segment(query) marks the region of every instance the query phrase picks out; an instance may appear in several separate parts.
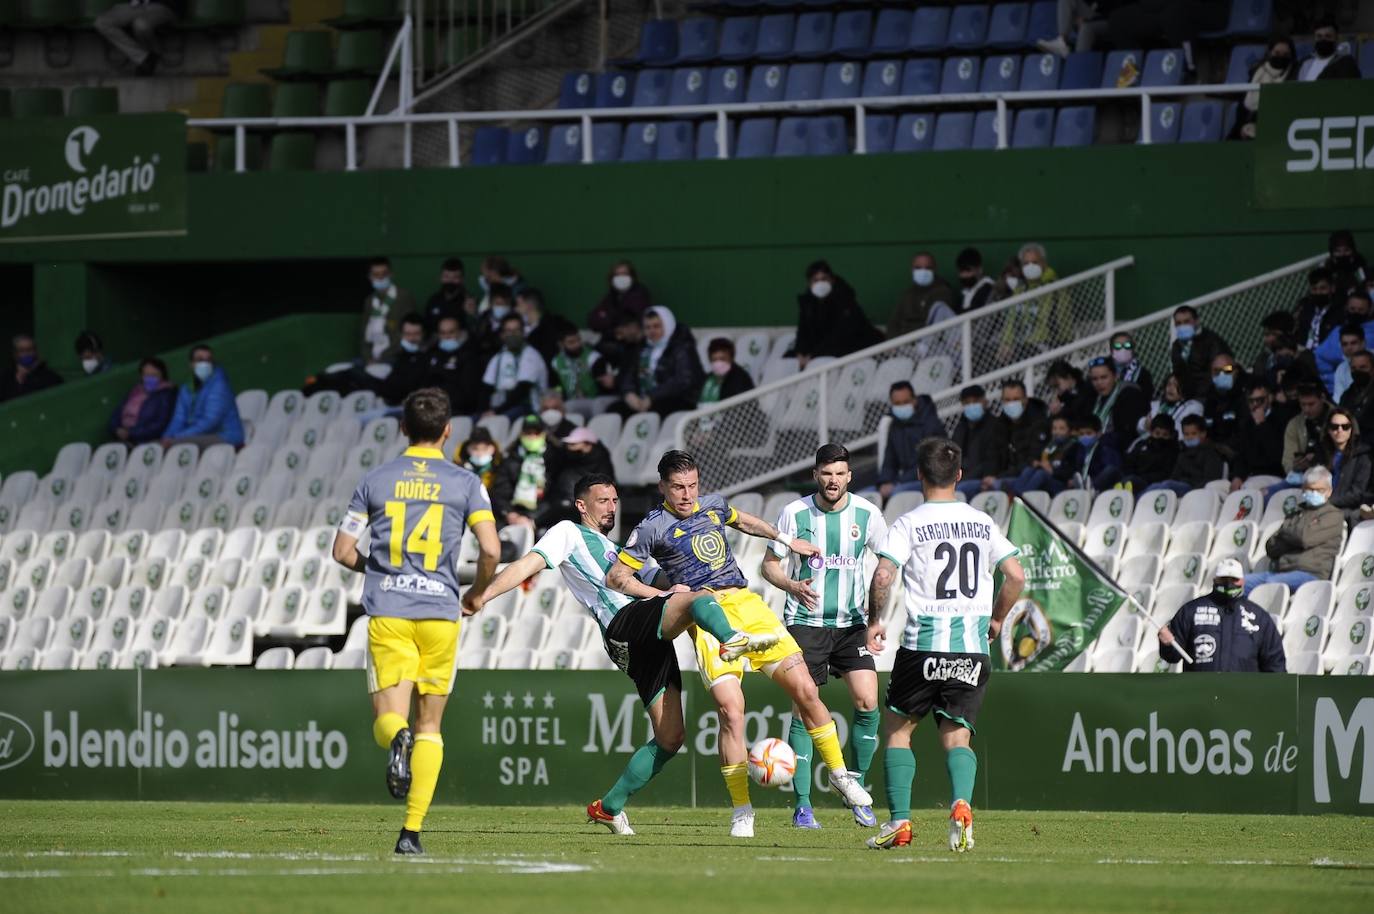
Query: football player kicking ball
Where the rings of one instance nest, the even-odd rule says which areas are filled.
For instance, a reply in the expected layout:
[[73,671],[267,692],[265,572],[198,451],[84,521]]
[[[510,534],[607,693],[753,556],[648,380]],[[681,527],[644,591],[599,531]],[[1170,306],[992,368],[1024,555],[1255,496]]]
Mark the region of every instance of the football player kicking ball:
[[[989,638],[996,638],[1003,622],[1024,587],[1024,574],[1013,547],[989,516],[955,499],[962,458],[960,447],[945,439],[926,439],[918,446],[918,470],[926,502],[894,521],[881,547],[869,597],[869,650],[881,652],[887,635],[880,619],[899,568],[904,574],[906,621],[886,696],[884,768],[890,819],[866,844],[873,849],[887,849],[912,843],[911,795],[916,766],[910,740],[917,723],[932,711],[936,717],[952,790],[949,835],[950,850],[962,852],[974,847],[971,801],[978,763],[970,742],[989,676]],[[994,587],[993,570],[1003,573],[1001,588]]]
[[[699,470],[690,454],[675,450],[665,453],[658,465],[663,504],[650,512],[629,537],[607,577],[610,587],[632,594],[635,572],[654,559],[671,580],[694,591],[709,590],[725,619],[709,626],[705,614],[698,618],[697,654],[702,677],[720,707],[722,774],[733,805],[731,836],[754,837],[754,813],[749,797],[746,747],[743,729],[742,656],[750,660],[750,665],[776,681],[795,702],[812,740],[830,771],[831,784],[849,806],[871,806],[871,798],[858,780],[846,770],[834,723],[805,667],[800,648],[759,596],[749,591],[724,535],[727,525],[748,534],[779,540],[781,535],[770,523],[736,510],[720,495],[699,496]],[[718,628],[746,633],[754,642],[738,654],[731,649],[737,642],[721,639]],[[803,539],[781,538],[783,546],[807,558],[819,551]],[[716,655],[712,639],[721,641]]]
[[642,582],[659,570],[652,561],[645,561],[637,577],[622,581],[620,591],[607,587],[606,572],[616,564],[619,547],[606,536],[615,526],[619,498],[614,480],[598,473],[579,478],[574,488],[574,504],[580,515],[580,524],[565,520],[555,525],[534,546],[530,553],[507,566],[471,604],[475,609],[547,569],[557,569],[574,597],[598,622],[608,655],[632,680],[650,718],[654,737],[633,754],[623,773],[608,792],[587,806],[588,820],[605,825],[613,834],[634,835],[623,807],[680,751],[685,735],[681,697],[682,681],[673,639],[693,625],[710,626],[728,646],[722,653],[733,659],[752,647],[766,646],[774,642],[731,629],[721,607],[710,594],[688,592],[680,585],[667,592]]
[[[782,562],[789,554],[776,541],[763,561],[762,574],[766,581],[785,592],[784,622],[801,648],[811,677],[818,687],[824,685],[831,674],[844,678],[855,708],[850,730],[850,744],[859,778],[862,783],[877,749],[880,714],[877,708],[878,681],[874,659],[869,651],[865,607],[868,585],[865,569],[865,552],[875,552],[888,528],[877,506],[847,491],[852,478],[847,448],[828,443],[817,450],[813,474],[818,492],[785,505],[776,525],[781,534],[809,541],[820,550],[819,557],[792,559],[785,569]],[[797,756],[793,825],[799,828],[820,829],[811,805],[813,743],[795,706],[788,739]],[[870,806],[855,806],[852,810],[856,823],[867,828],[878,824]]]
[[[393,797],[406,800],[406,817],[394,851],[398,854],[423,854],[419,834],[434,794],[443,758],[441,722],[456,670],[460,609],[455,561],[465,525],[475,533],[480,548],[475,581],[463,598],[464,610],[491,580],[501,549],[488,496],[477,476],[449,461],[441,450],[450,433],[450,401],[442,389],[428,388],[413,392],[404,400],[402,429],[411,443],[401,456],[369,472],[358,485],[332,547],[334,560],[365,576],[362,603],[369,620],[366,673],[374,710],[373,736],[381,747],[391,749],[385,780]],[[371,548],[365,557],[356,547],[365,527],[371,530]],[[413,692],[419,692],[413,729],[409,718]]]

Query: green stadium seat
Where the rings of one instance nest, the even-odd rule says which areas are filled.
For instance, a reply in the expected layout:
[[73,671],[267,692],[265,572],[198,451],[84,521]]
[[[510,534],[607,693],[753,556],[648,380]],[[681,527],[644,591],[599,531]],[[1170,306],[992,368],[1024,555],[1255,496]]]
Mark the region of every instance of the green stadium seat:
[[269,171],[313,171],[315,158],[316,138],[313,133],[292,131],[276,134],[271,138],[268,167]]
[[58,88],[42,87],[44,88],[17,88],[12,91],[12,112],[14,117],[61,117],[64,113],[64,107],[62,90]]
[[[213,170],[217,172],[233,172],[235,168],[235,141],[233,135],[216,138]],[[245,169],[256,170],[260,169],[262,160],[262,135],[247,132],[245,144]]]
[[243,25],[246,17],[244,0],[190,0],[188,14],[185,19],[177,23],[178,27],[188,29],[210,29],[228,26],[238,26]]
[[271,110],[270,88],[267,84],[249,83],[232,83],[226,86],[222,101],[221,116],[225,118],[254,118],[270,116]]
[[329,73],[332,69],[333,51],[330,32],[318,30],[294,30],[287,33],[282,67],[261,71],[277,80],[308,79]]
[[343,11],[340,16],[325,20],[326,24],[336,29],[347,30],[382,28],[396,28],[402,20],[396,0],[344,0]]
[[193,142],[186,145],[186,168],[188,172],[205,173],[209,167],[209,149],[207,144],[203,142]]
[[385,62],[389,46],[385,36],[381,31],[367,30],[363,31],[346,31],[341,34],[334,72],[338,75],[351,75],[374,76],[380,73]]
[[342,117],[361,116],[365,111],[374,89],[371,81],[364,79],[331,80],[326,86],[324,105],[324,117]]
[[75,23],[79,17],[77,0],[22,0],[19,21],[16,25],[23,28],[36,28],[40,29],[61,27]]
[[277,85],[273,99],[272,116],[280,118],[291,117],[310,117],[319,116],[321,109],[320,90],[318,84],[311,82],[292,82]]
[[68,102],[68,115],[72,117],[85,117],[119,114],[119,99],[117,87],[75,87],[71,90]]

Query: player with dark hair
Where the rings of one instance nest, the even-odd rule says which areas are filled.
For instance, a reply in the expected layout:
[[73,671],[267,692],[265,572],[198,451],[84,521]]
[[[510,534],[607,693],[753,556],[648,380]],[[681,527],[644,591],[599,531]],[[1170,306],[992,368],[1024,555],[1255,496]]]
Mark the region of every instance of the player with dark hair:
[[[395,848],[397,854],[423,854],[419,834],[435,791],[443,755],[441,721],[455,675],[460,624],[459,585],[455,562],[465,526],[471,528],[479,544],[476,578],[460,604],[463,615],[476,611],[475,597],[483,592],[496,568],[500,547],[489,499],[477,475],[446,460],[442,449],[451,432],[449,399],[441,389],[424,387],[404,400],[402,429],[411,443],[402,455],[369,472],[358,485],[333,544],[333,558],[343,566],[365,575],[362,603],[368,617],[367,680],[375,714],[373,733],[378,745],[391,750],[385,779],[393,797],[406,800],[406,818]],[[370,548],[366,556],[356,548],[365,528],[370,530]],[[416,718],[409,721],[413,691],[418,693]]]

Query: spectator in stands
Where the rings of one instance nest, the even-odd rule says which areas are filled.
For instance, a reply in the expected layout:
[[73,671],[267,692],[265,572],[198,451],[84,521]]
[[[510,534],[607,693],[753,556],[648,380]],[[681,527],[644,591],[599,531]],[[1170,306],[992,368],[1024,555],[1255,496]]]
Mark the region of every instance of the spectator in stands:
[[479,285],[484,295],[479,302],[479,313],[489,312],[494,306],[491,291],[496,285],[504,286],[510,297],[506,300],[507,307],[511,304],[514,296],[524,287],[525,282],[513,265],[502,256],[490,255],[483,259],[479,274]]
[[1339,405],[1350,411],[1362,427],[1374,427],[1374,380],[1374,354],[1367,350],[1361,350],[1351,358],[1352,383],[1339,401]]
[[1114,334],[1110,341],[1110,355],[1115,367],[1118,379],[1123,383],[1133,384],[1139,388],[1148,400],[1153,397],[1155,390],[1153,378],[1138,357],[1135,341],[1130,333],[1122,331]]
[[854,289],[824,261],[815,261],[806,268],[807,289],[798,295],[798,323],[793,348],[784,355],[797,357],[799,368],[805,368],[811,359],[824,356],[839,357],[876,344],[883,339],[883,334],[873,326],[857,299]]
[[1184,603],[1168,624],[1158,630],[1159,658],[1166,663],[1177,663],[1183,658],[1176,646],[1184,648],[1193,662],[1183,664],[1183,672],[1255,672],[1286,673],[1286,661],[1282,639],[1276,622],[1264,609],[1243,597],[1246,575],[1243,565],[1235,557],[1218,561],[1213,577],[1213,591]]
[[[1073,339],[1073,318],[1069,299],[1063,289],[1056,292],[1043,294],[1024,306],[1007,310],[999,350],[999,361],[1005,363],[1030,357],[1067,343]],[[1057,272],[1047,263],[1045,247],[1035,242],[1023,244],[1018,254],[1021,274],[1026,282],[1019,292],[1032,292],[1058,280]]]
[[1270,570],[1266,572],[1252,572],[1246,577],[1244,591],[1247,595],[1256,587],[1265,583],[1281,583],[1292,591],[1313,580],[1332,580],[1335,562],[1341,548],[1345,532],[1345,517],[1340,509],[1331,504],[1333,480],[1331,472],[1320,465],[1305,471],[1302,483],[1301,509],[1287,517],[1265,543],[1264,549],[1270,560]]
[[[1296,54],[1292,40],[1286,37],[1278,37],[1270,41],[1264,58],[1250,71],[1249,80],[1252,84],[1267,85],[1290,81],[1297,78]],[[1234,139],[1251,140],[1255,138],[1260,98],[1260,90],[1247,92],[1238,108],[1236,122],[1230,135]]]
[[1358,422],[1351,411],[1339,406],[1332,409],[1328,417],[1324,442],[1324,463],[1332,475],[1330,503],[1343,511],[1347,522],[1352,528],[1360,522],[1360,506],[1371,501],[1370,492],[1371,474],[1374,464],[1369,447],[1360,438]]
[[447,392],[454,415],[470,416],[481,412],[483,403],[482,373],[485,363],[459,317],[447,313],[437,321],[435,342],[429,353],[429,365],[428,378],[423,386],[437,386]]
[[464,330],[470,330],[476,311],[476,302],[468,293],[465,284],[465,271],[463,261],[457,257],[448,257],[441,265],[439,288],[431,295],[426,304],[424,314],[426,338],[436,335],[442,317],[456,317],[464,326]]
[[[1175,423],[1177,437],[1182,437],[1182,421],[1189,416],[1203,416],[1203,403],[1195,399],[1184,399],[1182,392],[1182,386],[1178,375],[1170,373],[1166,378],[1161,390],[1160,398],[1152,402],[1147,421],[1152,422],[1154,418],[1164,415]],[[1142,433],[1145,427],[1141,427]]]
[[515,419],[536,409],[540,392],[547,386],[547,365],[538,352],[526,343],[523,320],[517,315],[508,313],[500,325],[501,350],[490,358],[482,378],[488,397],[487,415],[499,414]]
[[620,402],[612,405],[611,410],[627,416],[652,410],[665,417],[671,413],[695,408],[705,379],[693,334],[685,325],[679,324],[671,311],[663,306],[653,306],[646,312],[643,321],[644,346],[641,350],[638,370]]
[[1359,353],[1365,352],[1365,336],[1362,324],[1350,323],[1339,328],[1338,336],[1340,348],[1344,358],[1337,366],[1333,374],[1332,398],[1339,403],[1353,381],[1350,360]]
[[1050,419],[1050,437],[1038,460],[1033,464],[1031,471],[1007,486],[1006,490],[1015,494],[1023,494],[1028,491],[1042,490],[1055,495],[1068,486],[1073,477],[1078,460],[1077,456],[1080,449],[1078,442],[1071,433],[1072,427],[1068,415],[1058,415]]
[[641,351],[645,348],[642,319],[624,316],[610,338],[603,336],[596,346],[601,358],[594,365],[594,374],[602,394],[619,398],[635,389],[641,358]]
[[1100,421],[1102,434],[1119,452],[1124,451],[1137,436],[1140,423],[1149,412],[1150,402],[1147,395],[1135,384],[1123,383],[1118,379],[1116,366],[1113,360],[1105,357],[1097,357],[1089,363],[1088,378],[1096,395],[1092,405],[1092,412]]
[[128,0],[116,4],[103,12],[94,19],[94,28],[133,64],[135,75],[145,76],[153,74],[160,56],[156,30],[172,25],[185,13],[185,0]]
[[1051,363],[1047,370],[1047,381],[1055,392],[1051,396],[1049,407],[1051,416],[1063,415],[1071,419],[1090,413],[1096,395],[1084,379],[1082,371],[1066,360],[1060,359]]
[[[1374,307],[1368,293],[1362,287],[1349,291],[1342,308],[1344,326],[1356,325],[1362,328],[1365,342],[1364,348],[1374,348],[1374,317],[1370,317]],[[1318,375],[1330,391],[1334,392],[1336,371],[1346,358],[1340,342],[1341,329],[1339,327],[1329,334],[1312,353]]]
[[1268,372],[1261,376],[1276,392],[1276,401],[1291,404],[1296,403],[1298,385],[1315,376],[1308,364],[1299,362],[1299,350],[1296,340],[1291,336],[1284,335],[1278,338]]
[[1298,78],[1299,82],[1339,79],[1358,79],[1362,76],[1359,67],[1354,58],[1339,51],[1337,26],[1334,20],[1326,19],[1319,22],[1313,33],[1314,38],[1312,55],[1302,62],[1299,69]]
[[1329,256],[1324,266],[1330,271],[1334,292],[1344,295],[1355,289],[1364,287],[1369,274],[1365,260],[1357,250],[1353,234],[1348,230],[1342,229],[1332,233],[1329,238]]
[[83,330],[77,336],[74,343],[74,348],[84,375],[88,376],[108,372],[112,367],[112,362],[106,355],[103,348],[103,343],[99,336],[88,330]]
[[559,388],[551,387],[543,392],[540,398],[540,408],[539,417],[544,423],[550,438],[557,444],[578,427],[568,417],[565,401]]
[[409,312],[401,318],[399,335],[395,351],[389,361],[390,371],[384,379],[374,379],[373,389],[390,407],[398,407],[411,392],[425,386],[429,381],[432,366],[431,353],[424,350],[424,337],[423,318],[417,312]]
[[558,352],[561,341],[572,325],[560,316],[548,314],[545,309],[544,296],[538,289],[526,287],[516,295],[515,309],[524,322],[527,341],[549,364]]
[[511,287],[498,283],[492,285],[487,289],[484,300],[487,307],[479,312],[476,318],[476,326],[475,337],[481,348],[492,355],[503,345],[501,339],[502,325],[507,317],[517,316],[514,311],[514,294]]
[[487,428],[479,426],[473,430],[467,441],[460,446],[455,456],[455,462],[478,475],[484,485],[490,491],[502,461],[498,446]]
[[728,337],[712,338],[708,345],[709,371],[706,376],[699,401],[700,404],[713,403],[733,397],[750,390],[754,387],[753,381],[748,372],[735,362],[735,345]]
[[565,330],[557,352],[551,363],[552,372],[551,381],[561,389],[569,411],[589,417],[600,411],[595,404],[595,398],[603,394],[596,380],[596,360],[594,351],[587,347],[578,329],[569,325]]
[[1241,417],[1246,414],[1245,394],[1249,381],[1243,370],[1229,353],[1223,353],[1214,357],[1212,365],[1212,382],[1204,398],[1204,417],[1207,421],[1209,440],[1229,458]]
[[228,443],[237,448],[245,443],[244,431],[233,392],[225,370],[214,362],[213,351],[208,344],[198,344],[190,349],[190,364],[192,379],[180,387],[172,419],[164,431],[161,443],[164,448],[180,443],[190,443],[204,449],[215,444]]
[[1008,455],[1004,471],[998,479],[983,479],[983,490],[994,488],[1010,492],[1021,491],[1015,486],[1023,481],[1043,452],[1049,437],[1049,420],[1047,408],[1043,401],[1028,396],[1024,382],[1010,378],[1001,383],[1001,417],[1006,427],[1008,446]]
[[588,313],[587,328],[604,335],[611,334],[622,320],[629,318],[639,321],[652,303],[652,296],[649,289],[640,282],[633,264],[627,260],[621,260],[613,265],[607,278],[609,288],[598,304]]
[[1326,399],[1325,391],[1320,385],[1310,382],[1299,386],[1297,400],[1299,409],[1297,414],[1291,418],[1285,428],[1282,461],[1287,485],[1300,485],[1303,473],[1312,466],[1321,464],[1324,437],[1330,406]]
[[1123,457],[1123,479],[1133,490],[1142,492],[1170,477],[1179,456],[1178,428],[1172,417],[1158,413],[1149,420],[1147,433],[1134,441]]
[[142,360],[139,366],[140,378],[111,416],[109,424],[111,434],[114,438],[131,446],[160,439],[173,416],[177,397],[176,387],[169,382],[167,366],[160,359],[149,357]]
[[1110,436],[1102,434],[1103,424],[1095,414],[1076,418],[1072,423],[1073,431],[1079,448],[1069,456],[1071,474],[1068,485],[1098,491],[1112,487],[1122,479],[1122,459],[1120,450]]
[[1194,489],[1204,487],[1207,482],[1223,478],[1225,474],[1225,460],[1214,444],[1209,441],[1206,420],[1199,416],[1189,416],[1182,421],[1182,446],[1169,479],[1147,487],[1146,492],[1168,488],[1181,496]]
[[547,476],[548,482],[545,494],[546,512],[542,519],[545,527],[563,519],[570,519],[576,513],[573,504],[573,491],[577,480],[590,473],[601,474],[614,479],[614,468],[612,456],[593,431],[585,427],[576,427],[562,441],[551,448]]
[[1013,256],[1004,265],[1000,273],[993,295],[993,302],[1001,301],[1019,294],[1025,290],[1026,279],[1022,274],[1020,260]]
[[543,421],[536,415],[528,415],[523,419],[518,439],[510,447],[505,458],[494,473],[490,493],[493,511],[500,526],[523,525],[533,528],[545,526],[540,520],[549,506],[544,501],[548,481],[546,460],[549,450],[548,434]]
[[921,441],[929,437],[945,437],[946,432],[930,397],[926,395],[917,396],[909,381],[897,381],[891,385],[889,392],[890,411],[892,416],[878,478],[877,490],[884,500],[898,492],[921,491],[922,485],[917,475],[917,450]]
[[1071,52],[1069,39],[1076,34],[1077,38],[1072,50],[1078,52],[1089,52],[1106,37],[1107,23],[1099,6],[1110,6],[1110,0],[1102,4],[1088,0],[1057,0],[1057,20],[1058,32],[1052,39],[1036,41],[1036,47],[1043,51],[1067,58]]
[[993,416],[987,408],[986,391],[981,385],[974,384],[964,387],[960,393],[962,414],[950,438],[961,448],[963,457],[963,478],[956,487],[968,498],[988,487],[1007,471],[1008,449],[1008,425],[1000,416]]
[[993,279],[985,275],[982,254],[977,248],[969,247],[961,251],[956,259],[956,269],[959,277],[961,289],[961,297],[958,307],[960,313],[967,313],[978,309],[992,301],[997,285]]
[[61,384],[63,379],[46,364],[39,353],[35,340],[30,334],[18,334],[12,338],[12,348],[14,367],[0,379],[0,401],[10,400]]
[[936,324],[954,317],[957,298],[948,283],[936,273],[937,261],[928,251],[915,254],[911,263],[912,284],[907,287],[891,314],[886,325],[886,336],[890,339]]
[[[1276,354],[1281,344],[1291,340],[1296,329],[1296,321],[1293,314],[1287,311],[1275,311],[1265,316],[1261,321],[1261,347],[1252,364],[1251,371],[1252,376],[1267,380],[1273,387],[1278,388],[1277,371],[1290,367],[1291,359],[1281,365]],[[1289,350],[1295,349],[1293,344],[1283,347]]]
[[1119,48],[1139,48],[1159,45],[1182,48],[1185,70],[1191,77],[1195,76],[1196,65],[1193,54],[1193,41],[1202,33],[1226,28],[1231,0],[1131,0],[1116,4],[1108,15],[1108,32],[1112,46]]
[[1281,477],[1285,475],[1283,464],[1284,436],[1289,422],[1296,411],[1295,407],[1275,403],[1273,390],[1264,381],[1252,380],[1246,385],[1246,412],[1240,420],[1233,445],[1234,457],[1230,467],[1233,491],[1241,488],[1243,480],[1260,475]]
[[1343,308],[1333,295],[1333,273],[1327,266],[1317,266],[1307,273],[1308,293],[1298,304],[1295,316],[1295,332],[1305,349],[1314,350],[1328,337],[1330,333],[1346,321]]
[[365,364],[384,362],[393,355],[398,343],[401,317],[415,311],[413,296],[395,284],[389,259],[385,257],[375,257],[369,263],[369,279],[372,289],[364,301],[364,323],[361,355]]
[[1204,396],[1210,384],[1213,361],[1218,354],[1231,352],[1229,345],[1216,332],[1201,326],[1197,310],[1189,305],[1181,305],[1173,312],[1174,341],[1171,345],[1170,353],[1173,371],[1183,385],[1184,398],[1194,398]]

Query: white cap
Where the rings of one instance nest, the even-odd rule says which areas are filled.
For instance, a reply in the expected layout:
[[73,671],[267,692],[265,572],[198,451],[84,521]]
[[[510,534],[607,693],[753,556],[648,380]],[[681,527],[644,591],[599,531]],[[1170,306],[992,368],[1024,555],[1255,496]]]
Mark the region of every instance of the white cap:
[[1245,576],[1243,566],[1237,559],[1231,558],[1226,558],[1217,563],[1214,574],[1214,578],[1233,578],[1239,580],[1243,580]]

